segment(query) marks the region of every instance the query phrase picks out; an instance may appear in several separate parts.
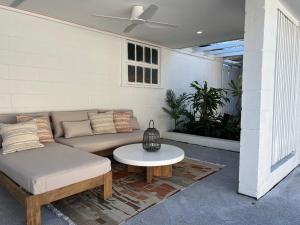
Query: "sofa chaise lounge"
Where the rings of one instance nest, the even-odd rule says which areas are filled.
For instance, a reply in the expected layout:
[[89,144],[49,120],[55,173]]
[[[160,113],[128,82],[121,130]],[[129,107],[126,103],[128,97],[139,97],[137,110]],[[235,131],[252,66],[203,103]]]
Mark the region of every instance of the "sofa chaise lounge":
[[[85,111],[54,112],[33,114],[38,115],[49,116],[54,133],[55,142],[45,144],[44,148],[40,148],[17,152],[10,154],[0,155],[0,184],[6,188],[10,193],[25,206],[26,211],[27,225],[41,225],[41,206],[84,191],[98,186],[102,186],[101,197],[105,199],[112,197],[112,180],[111,163],[109,159],[98,155],[106,155],[111,154],[111,150],[121,145],[138,142],[142,141],[142,133],[139,129],[138,124],[132,113],[132,126],[136,129],[130,133],[107,134],[78,137],[68,139],[63,137],[63,132],[61,128],[62,121],[80,121],[88,118],[88,114],[91,110]],[[16,123],[16,115],[12,114],[0,114],[0,123]],[[2,142],[0,135],[0,146]],[[96,110],[101,112],[104,110]]]

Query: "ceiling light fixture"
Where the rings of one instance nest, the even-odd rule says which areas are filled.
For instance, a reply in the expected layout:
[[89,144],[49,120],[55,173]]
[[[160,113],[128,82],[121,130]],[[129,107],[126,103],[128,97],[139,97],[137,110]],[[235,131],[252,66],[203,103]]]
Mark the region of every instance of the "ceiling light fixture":
[[203,31],[200,30],[200,31],[195,32],[198,34],[203,34]]

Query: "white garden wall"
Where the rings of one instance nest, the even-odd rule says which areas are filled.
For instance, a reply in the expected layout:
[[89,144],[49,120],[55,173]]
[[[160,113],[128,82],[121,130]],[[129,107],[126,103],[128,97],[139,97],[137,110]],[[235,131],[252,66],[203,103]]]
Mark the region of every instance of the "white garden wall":
[[162,112],[161,108],[164,104],[165,90],[171,88],[179,91],[188,90],[189,83],[194,80],[208,80],[211,85],[221,86],[221,77],[222,61],[201,57],[197,57],[162,47],[161,52],[161,64],[162,88],[158,89],[121,87],[122,45],[124,38],[116,35],[97,31],[41,16],[0,6],[0,113],[13,112],[60,110],[92,108],[133,108],[143,128],[147,126],[149,119],[154,119],[161,130],[168,130],[171,123],[169,117]]
[[[242,68],[230,66],[224,64],[223,66],[222,73],[222,88],[227,89],[231,89],[229,85],[228,84],[232,81],[230,80],[237,81],[239,77],[240,76],[242,75]],[[226,113],[234,115],[238,115],[240,114],[239,109],[237,106],[237,97],[233,97],[232,95],[229,95],[230,102],[224,105],[223,108],[223,113]]]

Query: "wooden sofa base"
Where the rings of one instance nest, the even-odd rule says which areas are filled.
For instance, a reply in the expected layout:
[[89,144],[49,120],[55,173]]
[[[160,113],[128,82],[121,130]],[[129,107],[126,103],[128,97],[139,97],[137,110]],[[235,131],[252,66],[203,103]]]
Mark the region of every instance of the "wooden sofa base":
[[26,211],[27,225],[41,225],[41,206],[64,198],[99,186],[103,186],[102,199],[109,199],[112,195],[112,172],[109,172],[103,175],[83,181],[73,184],[41,194],[35,195],[26,192],[7,176],[0,171],[0,184],[4,186],[10,194],[16,198],[19,202],[25,206]]

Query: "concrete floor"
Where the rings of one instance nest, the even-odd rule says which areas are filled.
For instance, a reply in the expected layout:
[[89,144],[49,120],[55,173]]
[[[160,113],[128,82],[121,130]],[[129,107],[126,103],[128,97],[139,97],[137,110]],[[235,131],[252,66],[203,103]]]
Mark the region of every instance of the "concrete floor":
[[[265,196],[258,201],[248,197],[237,194],[238,182],[238,172],[239,154],[237,153],[181,143],[170,141],[164,141],[167,143],[173,144],[178,146],[185,150],[187,156],[214,163],[218,163],[226,165],[222,170],[205,178],[157,205],[148,209],[127,221],[124,225],[300,225],[300,168],[295,169],[288,177]],[[23,225],[25,220],[23,207],[16,202],[6,191],[0,188],[0,225]],[[45,208],[43,210],[43,225],[67,225],[66,221],[59,218]]]
[[187,156],[210,162],[223,164],[227,166],[219,172],[205,178],[163,202],[139,214],[128,221],[123,225],[300,225],[300,167],[295,170],[282,182],[278,185],[270,192],[258,201],[254,199],[241,195],[237,194],[238,184],[239,153],[225,151],[187,144],[170,141],[165,142],[176,145],[185,150]]

